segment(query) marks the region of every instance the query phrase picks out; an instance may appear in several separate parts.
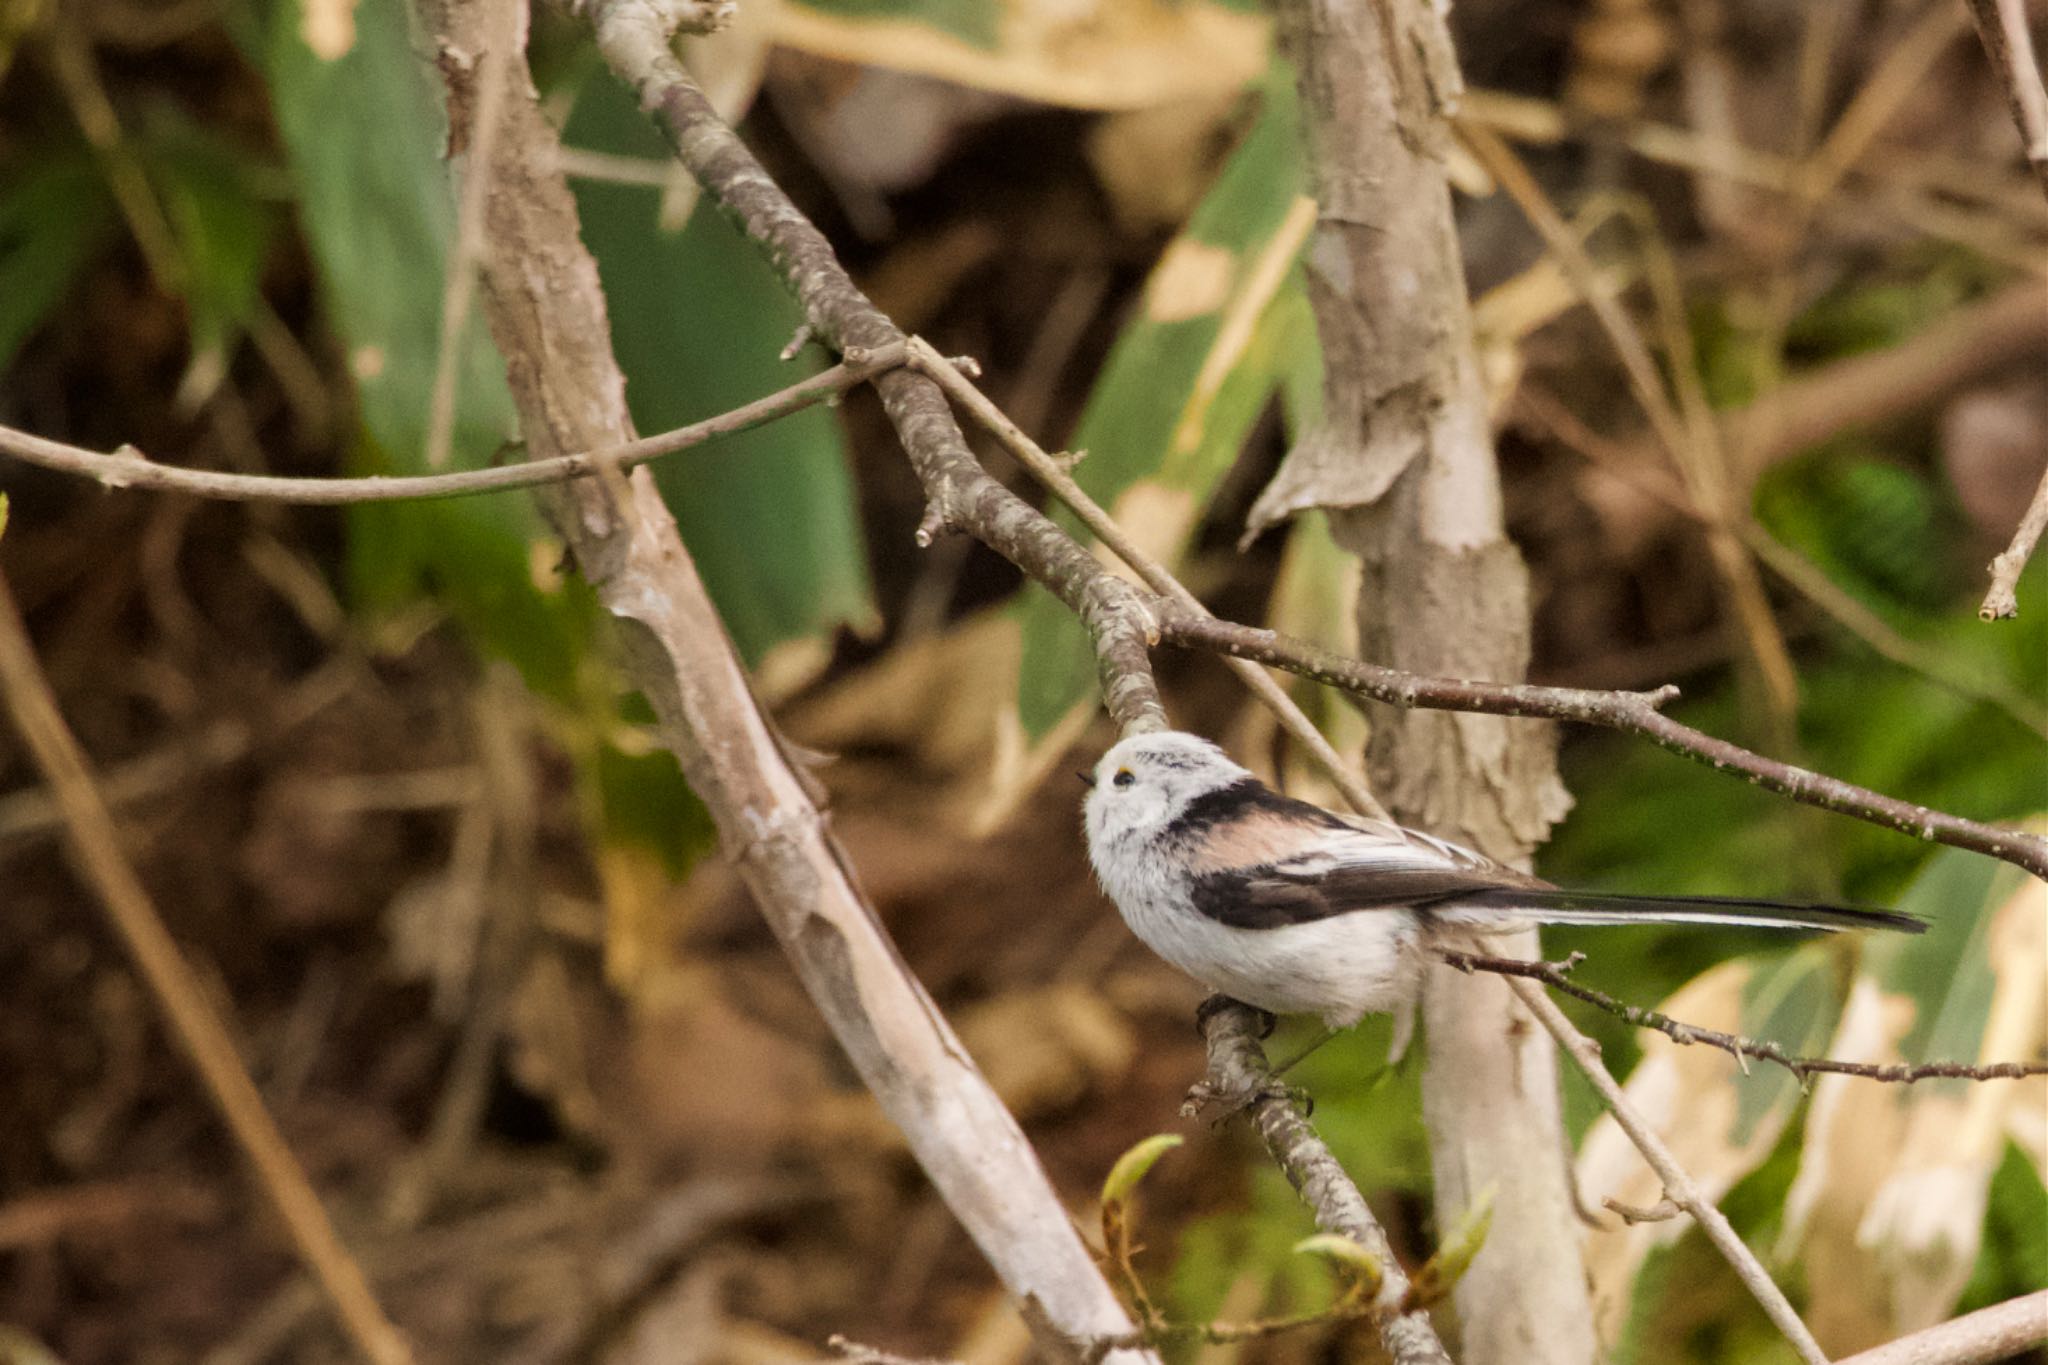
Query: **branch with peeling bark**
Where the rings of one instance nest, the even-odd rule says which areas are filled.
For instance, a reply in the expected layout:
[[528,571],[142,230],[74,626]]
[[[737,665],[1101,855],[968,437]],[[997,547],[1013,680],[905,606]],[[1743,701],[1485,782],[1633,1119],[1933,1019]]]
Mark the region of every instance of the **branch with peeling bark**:
[[[552,487],[549,510],[600,600],[618,623],[626,673],[656,712],[662,737],[718,824],[721,842],[841,1046],[946,1202],[1021,1306],[1043,1350],[1054,1359],[1074,1359],[1080,1343],[1127,1332],[1130,1321],[1090,1258],[1019,1128],[902,960],[861,891],[804,775],[787,758],[648,472],[603,468],[599,476]],[[581,243],[575,206],[559,169],[559,147],[522,62],[515,62],[504,98],[494,160],[467,173],[489,176],[481,257],[486,315],[502,354],[526,439],[536,455],[622,445],[632,434],[595,263]],[[473,53],[491,39],[494,6],[504,6],[522,29],[527,9],[516,0],[447,0],[427,8],[439,44]],[[1033,544],[1058,534],[981,475],[958,480],[1014,538]],[[445,63],[451,125],[464,126],[473,104],[460,67]],[[1151,678],[1144,670],[1128,691],[1140,719]],[[1092,585],[1071,578],[1080,606],[1102,600]],[[1141,1365],[1150,1352],[1119,1351],[1119,1365]],[[1142,669],[1144,640],[1129,641]],[[898,371],[896,380],[930,383]]]
[[1727,1052],[1747,1071],[1749,1059],[1769,1062],[1790,1072],[1804,1087],[1814,1074],[1831,1073],[1882,1082],[1906,1084],[1937,1078],[1983,1081],[2048,1075],[2048,1063],[2015,1061],[1977,1064],[1954,1062],[1884,1065],[1791,1055],[1775,1042],[1735,1035],[1677,1020],[1658,1011],[1629,1005],[1571,979],[1570,974],[1586,957],[1577,951],[1559,962],[1536,962],[1442,949],[1438,955],[1450,965],[1464,972],[1484,972],[1538,981],[1636,1026],[1665,1034],[1680,1045],[1699,1044]]

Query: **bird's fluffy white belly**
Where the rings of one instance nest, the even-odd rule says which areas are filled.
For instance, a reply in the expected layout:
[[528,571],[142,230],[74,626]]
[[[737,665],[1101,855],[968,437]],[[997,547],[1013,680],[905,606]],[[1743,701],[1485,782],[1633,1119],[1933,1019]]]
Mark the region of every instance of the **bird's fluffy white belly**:
[[1214,990],[1275,1013],[1319,1014],[1330,1027],[1349,1027],[1365,1014],[1398,1010],[1412,999],[1419,981],[1416,916],[1403,908],[1359,912],[1273,929],[1244,929],[1225,925],[1183,908],[1170,908],[1153,895],[1118,901],[1131,928],[1153,951]]

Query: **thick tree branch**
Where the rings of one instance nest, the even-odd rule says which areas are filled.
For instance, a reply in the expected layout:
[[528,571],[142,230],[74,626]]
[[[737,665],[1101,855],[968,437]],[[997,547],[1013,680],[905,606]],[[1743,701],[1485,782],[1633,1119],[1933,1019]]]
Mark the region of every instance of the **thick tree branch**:
[[1835,1365],[1991,1365],[2048,1342],[2048,1290],[2042,1290],[1976,1311],[1838,1361]]
[[2048,879],[2048,839],[1951,815],[1874,792],[1816,772],[1769,759],[1666,717],[1657,709],[1679,695],[1674,686],[1647,693],[1599,691],[1425,677],[1358,661],[1273,632],[1184,613],[1163,602],[1158,610],[1161,641],[1221,653],[1272,665],[1371,699],[1399,706],[1554,719],[1602,726],[1641,735],[1664,748],[1801,802],[1891,828],[1921,839],[1984,853]]
[[1947,1078],[1980,1081],[2017,1078],[2048,1074],[2048,1062],[2004,1062],[1977,1064],[1953,1062],[1884,1065],[1791,1055],[1775,1042],[1734,1035],[1677,1020],[1656,1010],[1629,1005],[1571,979],[1570,973],[1586,956],[1576,951],[1560,962],[1535,962],[1441,949],[1438,955],[1463,972],[1479,971],[1539,981],[1640,1028],[1661,1032],[1680,1045],[1702,1044],[1729,1053],[1746,1072],[1750,1058],[1770,1062],[1792,1073],[1804,1087],[1813,1074],[1833,1073],[1882,1082],[1910,1084],[1925,1079]]
[[[1445,163],[1448,115],[1463,87],[1442,6],[1426,0],[1277,0],[1276,34],[1295,71],[1318,224],[1302,264],[1323,355],[1321,415],[1296,443],[1249,515],[1255,531],[1307,506],[1327,509],[1333,538],[1361,561],[1356,617],[1362,650],[1401,668],[1512,679],[1527,670],[1531,621],[1528,570],[1506,535],[1492,435]],[[1569,1161],[1550,1040],[1528,1025],[1501,984],[1427,968],[1420,1002],[1426,1059],[1422,1082],[1438,1221],[1447,1227],[1489,1187],[1497,1192],[1488,1240],[1455,1288],[1462,1356],[1471,1365],[1589,1365],[1598,1352],[1567,1173]],[[1376,787],[1394,816],[1510,863],[1523,863],[1569,806],[1546,728],[1410,711],[1373,714],[1366,758]],[[1499,943],[1499,952],[1535,955],[1534,930]]]
[[1274,1077],[1259,1041],[1271,1018],[1248,1006],[1219,996],[1205,1003],[1200,1018],[1208,1053],[1208,1075],[1190,1098],[1191,1112],[1212,1101],[1245,1112],[1258,1130],[1270,1154],[1311,1209],[1319,1228],[1357,1242],[1381,1264],[1382,1280],[1372,1316],[1383,1349],[1395,1365],[1450,1365],[1450,1359],[1425,1310],[1399,1311],[1411,1285],[1378,1222],[1359,1191],[1301,1111],[1288,1088]]
[[[642,469],[552,488],[552,517],[618,628],[628,679],[650,700],[668,746],[718,824],[720,840],[837,1039],[938,1190],[1032,1322],[1041,1348],[1057,1360],[1077,1357],[1080,1343],[1127,1332],[1132,1324],[1092,1261],[1021,1131],[903,961],[866,900],[803,775],[788,761],[650,476]],[[542,115],[524,62],[516,62],[493,165],[468,172],[492,176],[482,264],[486,312],[502,355],[525,435],[536,455],[622,443],[632,435],[596,265],[581,243],[574,202],[560,173],[558,137]],[[490,41],[489,0],[449,0],[427,6],[429,23],[442,49],[476,54]],[[471,96],[458,63],[442,63],[453,126],[465,125]],[[1150,1353],[1116,1352],[1120,1365],[1140,1365]]]

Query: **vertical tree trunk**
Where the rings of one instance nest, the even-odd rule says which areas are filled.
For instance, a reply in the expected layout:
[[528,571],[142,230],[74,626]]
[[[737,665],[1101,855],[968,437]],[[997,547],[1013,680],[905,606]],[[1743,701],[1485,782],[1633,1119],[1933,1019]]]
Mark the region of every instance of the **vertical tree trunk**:
[[[1458,94],[1457,67],[1438,11],[1425,0],[1282,0],[1281,37],[1297,67],[1320,219],[1307,268],[1326,364],[1324,421],[1294,450],[1252,514],[1257,527],[1309,506],[1329,507],[1337,536],[1364,564],[1358,615],[1365,657],[1415,671],[1511,681],[1525,675],[1529,643],[1528,575],[1517,551],[1505,540],[1487,408],[1471,340],[1468,303],[1443,165],[1445,105]],[[1490,1186],[1497,1200],[1491,1236],[1456,1293],[1463,1338],[1459,1358],[1471,1365],[1587,1365],[1596,1351],[1557,1098],[1555,1050],[1499,981],[1435,969],[1423,995],[1428,1055],[1424,1092],[1440,1225],[1447,1225]],[[1540,726],[1501,718],[1375,707],[1368,757],[1378,794],[1396,817],[1521,865],[1569,803],[1555,772],[1553,736]],[[1534,934],[1487,947],[1533,954]]]

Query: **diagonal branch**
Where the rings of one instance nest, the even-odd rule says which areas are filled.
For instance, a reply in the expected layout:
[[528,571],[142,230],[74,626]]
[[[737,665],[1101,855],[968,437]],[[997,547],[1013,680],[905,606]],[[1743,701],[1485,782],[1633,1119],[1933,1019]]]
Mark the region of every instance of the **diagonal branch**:
[[[550,512],[600,601],[616,622],[626,676],[657,713],[661,738],[717,822],[721,844],[849,1060],[1024,1313],[1042,1350],[1054,1360],[1078,1357],[1078,1343],[1128,1332],[1130,1320],[1095,1266],[1022,1132],[901,957],[861,890],[812,787],[784,751],[650,475],[609,470],[551,489]],[[580,241],[575,205],[559,169],[559,139],[542,114],[525,63],[517,62],[506,98],[481,263],[485,311],[502,354],[524,434],[536,453],[616,444],[632,434],[596,264]],[[427,7],[427,19],[440,45],[474,52],[490,0],[441,0]],[[470,95],[461,71],[443,63],[452,123]],[[1139,634],[1137,687],[1127,696],[1147,696],[1151,677]],[[1112,1365],[1146,1365],[1150,1352],[1116,1352]]]
[[2027,159],[2044,192],[2048,195],[2048,93],[2035,55],[2025,0],[1965,0],[2012,114]]
[[1282,668],[1361,696],[1396,705],[1551,719],[1598,725],[1641,735],[1664,748],[1800,802],[1901,831],[1918,838],[1987,854],[2048,880],[2048,839],[1943,813],[1762,756],[1665,716],[1658,709],[1679,695],[1671,685],[1650,693],[1612,692],[1424,677],[1354,660],[1278,633],[1193,615],[1162,603],[1159,609],[1160,638],[1166,643],[1209,650]]
[[411,1365],[411,1347],[382,1310],[359,1262],[351,1255],[237,1053],[231,1034],[210,1005],[201,981],[181,955],[122,848],[119,834],[82,748],[62,717],[8,586],[0,578],[0,697],[63,817],[73,858],[164,1016],[168,1029],[191,1061],[223,1123],[252,1166],[263,1191],[357,1350],[374,1365]]
[[1450,1359],[1424,1309],[1400,1309],[1409,1296],[1410,1283],[1395,1257],[1385,1233],[1355,1185],[1269,1066],[1259,1039],[1271,1020],[1259,1011],[1224,997],[1212,997],[1202,1008],[1199,1021],[1208,1050],[1208,1075],[1190,1096],[1190,1110],[1210,1100],[1244,1110],[1261,1135],[1270,1154],[1311,1209],[1319,1227],[1357,1243],[1380,1263],[1382,1278],[1372,1317],[1383,1350],[1395,1365],[1450,1365]]
[[[871,351],[908,342],[907,336],[858,289],[821,232],[797,209],[707,100],[669,48],[670,33],[684,20],[689,0],[588,0],[583,6],[612,70],[634,88],[683,163],[730,216],[766,251],[792,289],[814,334],[842,353],[850,346]],[[931,504],[926,524],[965,530],[1028,572],[1078,615],[1094,639],[1106,707],[1125,732],[1163,729],[1167,723],[1146,652],[1154,630],[1149,606],[1135,588],[1103,567],[1060,528],[991,477],[972,456],[940,388],[927,375],[901,368],[878,377],[876,388]]]
[[1509,977],[1507,985],[1553,1037],[1593,1085],[1626,1134],[1663,1183],[1667,1199],[1690,1214],[1758,1302],[1770,1320],[1807,1365],[1828,1365],[1827,1357],[1760,1261],[1678,1160],[1646,1117],[1636,1110],[1601,1059],[1599,1044],[1578,1032],[1536,982]]
[[1991,1365],[2048,1342],[2048,1290],[2041,1290],[1943,1322],[1842,1360],[1836,1365]]

